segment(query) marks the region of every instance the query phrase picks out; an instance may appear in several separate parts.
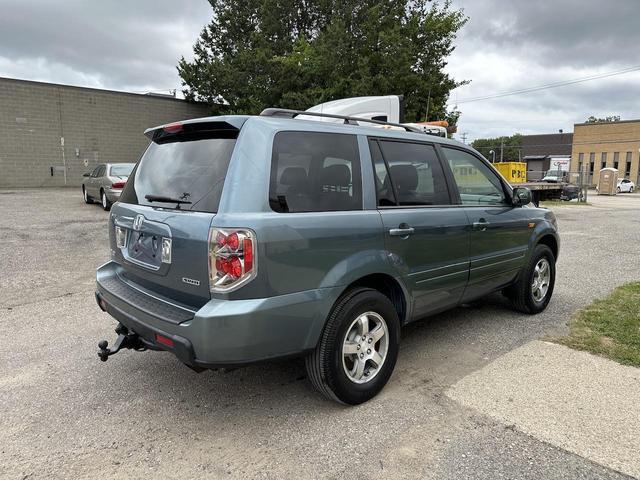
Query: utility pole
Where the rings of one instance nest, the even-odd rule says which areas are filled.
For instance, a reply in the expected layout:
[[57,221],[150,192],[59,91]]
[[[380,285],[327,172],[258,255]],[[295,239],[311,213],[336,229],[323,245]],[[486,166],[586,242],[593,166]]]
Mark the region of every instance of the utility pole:
[[462,143],[466,144],[467,132],[465,132],[461,134]]
[[431,87],[429,87],[428,93],[428,97],[426,111],[425,121],[429,121],[429,115],[430,103]]
[[500,155],[500,163],[504,162],[503,161],[503,157],[504,143],[504,138],[501,138]]

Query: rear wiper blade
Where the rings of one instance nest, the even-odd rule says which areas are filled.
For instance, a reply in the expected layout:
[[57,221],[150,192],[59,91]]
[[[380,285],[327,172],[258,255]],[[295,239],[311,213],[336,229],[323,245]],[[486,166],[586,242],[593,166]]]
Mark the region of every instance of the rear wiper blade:
[[182,204],[192,204],[192,202],[188,200],[179,199],[173,198],[167,196],[157,195],[147,194],[149,195],[145,195],[145,199],[151,202],[174,203],[179,205]]

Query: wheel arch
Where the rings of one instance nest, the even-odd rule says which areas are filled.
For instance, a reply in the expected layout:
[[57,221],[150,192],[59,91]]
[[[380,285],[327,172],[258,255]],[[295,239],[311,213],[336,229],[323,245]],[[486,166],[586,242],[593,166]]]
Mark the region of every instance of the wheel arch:
[[410,317],[410,304],[407,300],[408,296],[406,290],[396,278],[386,273],[372,273],[359,278],[348,285],[343,291],[341,296],[348,291],[360,287],[370,288],[378,291],[387,297],[393,305],[397,313],[401,325],[407,323]]
[[538,240],[537,244],[547,245],[551,250],[553,254],[556,261],[557,261],[559,253],[559,247],[558,242],[554,235],[550,234],[545,234]]

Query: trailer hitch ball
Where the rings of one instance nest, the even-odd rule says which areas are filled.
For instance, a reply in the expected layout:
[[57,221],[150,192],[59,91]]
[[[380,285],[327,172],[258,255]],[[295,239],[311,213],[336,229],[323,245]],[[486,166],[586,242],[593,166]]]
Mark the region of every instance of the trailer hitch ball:
[[98,343],[98,346],[99,350],[98,355],[101,361],[106,362],[110,354],[112,354],[108,347],[108,341],[104,340],[103,340]]
[[107,341],[103,340],[98,343],[98,356],[102,362],[107,361],[108,357],[118,352],[122,349],[146,350],[145,346],[141,341],[138,335],[134,333],[130,333],[124,325],[120,324],[119,323],[115,331],[119,335],[111,348]]

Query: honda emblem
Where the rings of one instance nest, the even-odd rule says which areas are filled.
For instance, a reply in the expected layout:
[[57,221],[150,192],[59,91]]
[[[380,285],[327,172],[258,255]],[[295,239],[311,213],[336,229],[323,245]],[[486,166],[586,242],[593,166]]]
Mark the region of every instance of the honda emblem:
[[134,219],[133,224],[133,228],[135,231],[139,231],[141,229],[145,219],[143,215],[139,214]]

